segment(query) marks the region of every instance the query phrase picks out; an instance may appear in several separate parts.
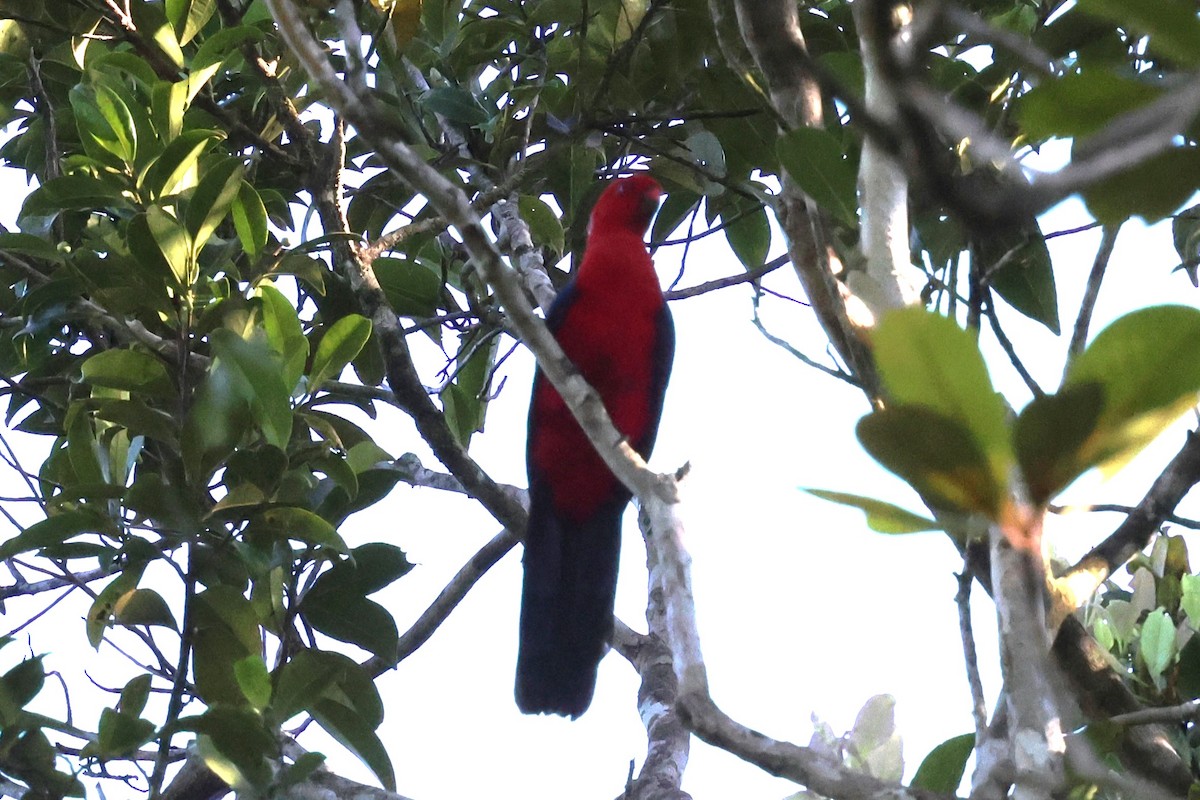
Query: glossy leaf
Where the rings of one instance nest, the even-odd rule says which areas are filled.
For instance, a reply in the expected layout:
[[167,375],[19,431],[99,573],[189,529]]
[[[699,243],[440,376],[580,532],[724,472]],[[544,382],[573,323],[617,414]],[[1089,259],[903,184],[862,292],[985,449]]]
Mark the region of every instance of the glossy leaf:
[[159,397],[170,397],[174,392],[174,387],[166,368],[159,358],[138,350],[115,349],[101,351],[89,357],[81,366],[82,379],[94,386],[133,392]]
[[483,108],[471,93],[462,87],[452,86],[443,86],[427,91],[421,100],[425,108],[451,122],[469,126],[480,125],[488,121],[491,115]]
[[151,238],[174,280],[176,287],[186,290],[195,281],[194,268],[194,241],[177,219],[157,204],[148,208],[144,217]]
[[316,630],[335,639],[356,645],[390,663],[395,662],[399,634],[394,618],[383,606],[351,590],[341,592],[331,591],[322,593],[320,601],[306,602],[301,605],[305,618]]
[[267,442],[280,449],[286,449],[293,423],[290,401],[290,389],[284,382],[279,358],[262,339],[247,340],[228,330],[223,329],[214,332],[211,338],[214,351],[227,368],[235,372],[247,388],[250,409]]
[[268,235],[268,219],[265,207],[258,193],[251,184],[243,180],[231,207],[231,214],[238,238],[244,250],[250,255],[257,255],[266,244]]
[[130,680],[122,690],[118,704],[116,709],[133,717],[140,716],[144,709],[152,686],[152,677],[148,674],[142,674]]
[[212,143],[224,138],[223,133],[216,130],[194,129],[183,132],[169,143],[163,151],[143,172],[139,179],[139,185],[148,190],[151,200],[176,194],[197,185],[199,157],[208,150]]
[[0,679],[0,689],[8,707],[4,711],[13,711],[23,708],[39,694],[44,685],[45,673],[42,657],[38,656],[24,659],[8,670]]
[[204,26],[216,11],[217,5],[216,0],[165,0],[165,13],[174,30],[176,38],[180,45],[186,45]]
[[859,509],[865,513],[868,526],[873,531],[890,534],[904,534],[938,530],[942,529],[941,525],[935,521],[884,501],[854,494],[827,490],[805,488],[803,491],[825,500]]
[[282,384],[290,392],[295,388],[303,372],[309,352],[309,344],[293,304],[272,283],[259,284],[257,292],[263,303],[263,322],[269,344],[282,360]]
[[193,255],[199,252],[228,213],[241,190],[244,168],[240,160],[235,158],[223,158],[204,172],[188,204],[185,225],[192,243]]
[[314,393],[326,380],[334,380],[338,378],[346,366],[359,352],[367,342],[371,331],[371,322],[366,318],[357,314],[349,314],[336,321],[323,335],[315,353],[310,373],[309,392]]
[[205,764],[230,785],[248,784],[263,794],[273,774],[266,760],[278,758],[278,745],[274,735],[260,715],[250,708],[223,705],[209,708],[202,716],[180,719],[180,729],[203,733],[198,750]]

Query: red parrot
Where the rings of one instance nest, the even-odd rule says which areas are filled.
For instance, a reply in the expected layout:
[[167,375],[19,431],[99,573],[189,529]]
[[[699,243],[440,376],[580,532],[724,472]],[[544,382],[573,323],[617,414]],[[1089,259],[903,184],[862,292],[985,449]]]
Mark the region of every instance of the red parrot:
[[[591,703],[599,664],[612,630],[622,514],[632,495],[609,470],[559,395],[539,370],[534,379],[528,424],[527,455],[530,507],[524,546],[524,573],[515,695],[520,711],[579,717]],[[616,427],[643,457],[649,457],[655,440],[674,351],[674,326],[643,239],[662,194],[661,186],[646,174],[612,180],[592,212],[583,263],[549,309],[546,323],[569,358],[601,398]]]

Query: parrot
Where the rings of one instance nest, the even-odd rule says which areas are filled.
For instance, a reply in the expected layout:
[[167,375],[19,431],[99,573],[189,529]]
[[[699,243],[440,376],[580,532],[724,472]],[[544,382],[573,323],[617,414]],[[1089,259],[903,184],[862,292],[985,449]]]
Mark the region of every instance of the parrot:
[[[526,452],[530,510],[525,536],[515,695],[518,708],[525,714],[555,714],[576,719],[591,705],[599,664],[612,631],[620,544],[621,517],[632,495],[610,471],[553,386],[538,369],[533,382]],[[610,181],[592,210],[582,262],[547,312],[546,323],[565,353],[601,398],[617,429],[643,458],[649,458],[657,433],[675,346],[674,325],[643,239],[663,193],[659,183],[642,172]]]

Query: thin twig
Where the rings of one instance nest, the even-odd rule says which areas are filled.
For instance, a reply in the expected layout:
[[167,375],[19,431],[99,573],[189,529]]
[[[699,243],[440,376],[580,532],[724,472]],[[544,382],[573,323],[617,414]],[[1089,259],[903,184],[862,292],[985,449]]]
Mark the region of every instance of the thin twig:
[[1120,225],[1104,227],[1101,240],[1089,274],[1067,354],[1067,370],[1075,357],[1083,351],[1087,339],[1089,327],[1097,300],[1101,284],[1114,249]]
[[960,630],[968,681],[972,699],[972,715],[975,726],[975,740],[977,747],[986,741],[988,733],[987,711],[981,677],[979,671],[975,641],[971,616],[970,597],[974,574],[969,561],[964,560],[964,569],[958,577],[958,590],[955,600],[958,609]]

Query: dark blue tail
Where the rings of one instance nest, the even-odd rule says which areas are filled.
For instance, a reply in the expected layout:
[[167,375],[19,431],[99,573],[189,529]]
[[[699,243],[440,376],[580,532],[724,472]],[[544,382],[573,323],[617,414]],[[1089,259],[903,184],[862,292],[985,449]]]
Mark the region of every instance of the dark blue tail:
[[619,555],[621,517],[628,497],[605,504],[595,516],[579,524],[565,522],[554,513],[547,489],[534,481],[530,488],[530,512],[524,547],[524,575],[515,694],[518,707],[525,713],[551,713],[577,718],[589,707],[594,691],[598,666],[612,630]]

